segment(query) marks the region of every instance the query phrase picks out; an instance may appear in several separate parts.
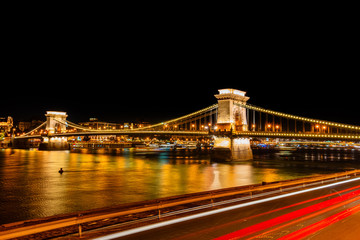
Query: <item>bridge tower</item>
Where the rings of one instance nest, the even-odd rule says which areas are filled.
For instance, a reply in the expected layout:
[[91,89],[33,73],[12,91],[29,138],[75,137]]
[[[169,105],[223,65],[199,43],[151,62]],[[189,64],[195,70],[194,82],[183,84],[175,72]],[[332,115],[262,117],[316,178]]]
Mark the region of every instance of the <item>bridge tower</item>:
[[250,145],[250,140],[247,138],[243,138],[233,135],[233,131],[239,132],[248,131],[248,127],[246,109],[239,104],[245,104],[250,98],[246,96],[246,92],[234,89],[220,89],[219,94],[215,95],[218,101],[217,131],[214,137],[215,138],[214,147],[214,152],[212,158],[215,160],[226,161],[251,160],[253,157],[252,151]]
[[46,115],[45,113],[46,119],[47,117],[46,130],[47,130],[49,135],[53,135],[56,132],[64,132],[66,131],[66,127],[63,123],[62,125],[61,122],[65,123],[66,121],[67,116],[66,112],[49,111],[48,110]]
[[46,137],[43,137],[43,139],[39,146],[40,151],[41,150],[68,150],[70,147],[66,137],[57,137],[53,135],[56,133],[62,133],[66,132],[66,124],[65,126],[67,116],[66,112],[48,111],[45,115],[47,119],[46,124],[46,129],[48,133]]
[[246,104],[250,97],[245,96],[246,92],[234,89],[220,89],[218,94],[214,96],[218,99],[218,115],[217,126],[219,130],[224,130],[228,131],[232,130],[241,131],[248,131],[248,125],[246,115],[246,109],[240,106],[240,104]]

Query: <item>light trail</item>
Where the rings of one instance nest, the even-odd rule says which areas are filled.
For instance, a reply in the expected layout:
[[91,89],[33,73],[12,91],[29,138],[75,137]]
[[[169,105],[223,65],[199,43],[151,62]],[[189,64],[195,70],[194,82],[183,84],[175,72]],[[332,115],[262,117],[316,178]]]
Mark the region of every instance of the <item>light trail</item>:
[[291,240],[300,239],[310,235],[334,223],[335,223],[360,211],[360,205],[357,205],[353,207],[345,210],[339,213],[333,215],[321,221],[315,223],[299,230],[282,237],[278,239],[281,240]]
[[345,180],[341,182],[334,183],[317,187],[294,192],[281,195],[253,201],[223,208],[210,211],[180,218],[154,224],[137,228],[124,231],[104,236],[95,239],[101,240],[105,240],[117,238],[126,236],[138,233],[145,231],[162,227],[182,222],[195,219],[202,217],[209,216],[215,214],[233,210],[248,206],[254,205],[279,199],[304,193],[313,191],[330,187],[359,180],[359,178],[352,178],[354,179]]
[[260,234],[256,236],[250,238],[248,239],[253,239],[258,238],[265,235],[265,236],[270,233],[273,232],[277,231],[281,229],[295,224],[308,219],[313,218],[320,215],[328,212],[337,208],[345,206],[347,204],[360,200],[360,196],[356,196],[358,197],[352,198],[343,202],[338,203],[331,206],[323,209],[314,213],[308,215],[297,219],[293,221],[290,221],[285,224],[266,232]]
[[[225,235],[215,239],[217,240],[238,239],[252,234],[269,228],[292,220],[314,212],[323,209],[330,207],[336,204],[342,203],[347,200],[360,195],[360,190],[356,190],[356,191],[348,193],[344,195],[328,200],[294,211],[280,216],[251,226]],[[360,197],[357,197],[356,201],[360,199]]]
[[173,239],[174,240],[180,240],[190,238],[198,235],[207,233],[212,232],[218,229],[224,228],[228,226],[243,222],[248,221],[255,218],[274,213],[279,211],[298,206],[304,204],[319,200],[346,192],[354,190],[360,188],[360,184],[359,186],[352,187],[350,188],[335,192],[315,198],[307,200],[293,204],[279,208],[275,209],[255,215],[240,219],[227,223],[215,226],[210,229],[205,229],[201,231],[194,232],[189,234],[183,235],[177,238]]

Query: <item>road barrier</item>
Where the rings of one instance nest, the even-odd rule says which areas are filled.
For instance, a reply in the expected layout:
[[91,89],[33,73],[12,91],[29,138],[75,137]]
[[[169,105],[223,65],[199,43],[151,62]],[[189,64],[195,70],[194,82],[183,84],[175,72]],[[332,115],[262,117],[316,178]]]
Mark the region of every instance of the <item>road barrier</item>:
[[112,225],[129,227],[129,225],[156,221],[190,214],[212,208],[223,206],[244,201],[250,201],[254,199],[296,190],[313,186],[346,179],[352,177],[358,177],[360,174],[360,170],[350,171],[285,181],[268,183],[264,182],[260,184],[228,188],[176,196],[145,201],[136,203],[124,204],[112,207],[92,210],[37,219],[27,221],[1,225],[0,228],[0,239],[9,239],[31,235],[32,239],[59,236],[79,232],[80,236],[85,231],[96,228]]

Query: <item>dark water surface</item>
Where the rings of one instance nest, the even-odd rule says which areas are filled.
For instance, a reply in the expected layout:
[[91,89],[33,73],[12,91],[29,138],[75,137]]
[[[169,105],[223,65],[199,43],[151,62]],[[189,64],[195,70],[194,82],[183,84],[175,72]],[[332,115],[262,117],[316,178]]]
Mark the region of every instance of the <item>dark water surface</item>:
[[[358,152],[350,151],[318,151],[296,153],[288,151],[283,151],[279,153],[254,154],[254,161],[231,163],[211,163],[209,154],[183,154],[168,152],[137,152],[132,149],[102,150],[92,151],[88,150],[68,151],[49,151],[0,149],[0,224],[95,208],[168,196],[229,187],[289,179],[341,171],[352,168],[360,168],[360,158]],[[60,168],[65,169],[63,174],[57,173]]]

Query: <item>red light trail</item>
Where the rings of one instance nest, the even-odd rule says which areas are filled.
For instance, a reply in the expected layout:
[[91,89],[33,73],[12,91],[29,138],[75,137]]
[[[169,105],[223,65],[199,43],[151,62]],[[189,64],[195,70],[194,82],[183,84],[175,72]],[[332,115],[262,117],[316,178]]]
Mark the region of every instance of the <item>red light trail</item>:
[[217,226],[210,229],[206,229],[199,231],[187,234],[182,235],[182,236],[175,239],[173,240],[178,240],[187,239],[201,235],[206,234],[210,232],[214,232],[216,230],[227,227],[228,226],[233,225],[253,219],[259,217],[276,212],[287,209],[304,204],[319,200],[336,195],[351,191],[360,188],[360,186],[356,186],[354,187],[349,188],[339,191],[335,192],[318,197],[307,200],[293,204],[262,213],[248,217],[236,220],[236,221],[229,222],[225,224],[217,225]]
[[287,240],[300,239],[310,235],[330,225],[343,219],[356,213],[360,211],[360,205],[357,205],[353,207],[345,210],[339,213],[333,215],[321,221],[315,223],[299,230],[287,235],[280,238],[279,239],[283,240]]
[[[279,227],[268,232],[274,231],[286,226],[305,219],[318,215],[322,214],[331,210],[337,207],[343,206],[348,203],[360,200],[360,190],[356,190],[345,194],[341,196],[318,203],[280,216],[245,228],[239,230],[225,235],[215,239],[217,240],[234,239],[238,239],[243,238],[250,235],[270,228],[287,222],[293,221],[293,222],[287,224]],[[325,219],[313,226],[297,231],[295,238],[298,239],[297,235],[310,234],[318,230],[327,226],[333,222]],[[340,216],[344,218],[350,214],[341,213],[335,215],[335,219]],[[359,208],[354,208],[351,212],[352,214],[360,210]],[[354,189],[359,188],[359,186],[344,190],[342,192],[348,191]],[[315,199],[309,200],[304,202],[314,201]],[[310,214],[310,215],[305,217],[303,216]],[[339,194],[341,192],[338,192],[335,194]],[[292,220],[298,219],[295,221]],[[265,233],[259,234],[261,235]]]

